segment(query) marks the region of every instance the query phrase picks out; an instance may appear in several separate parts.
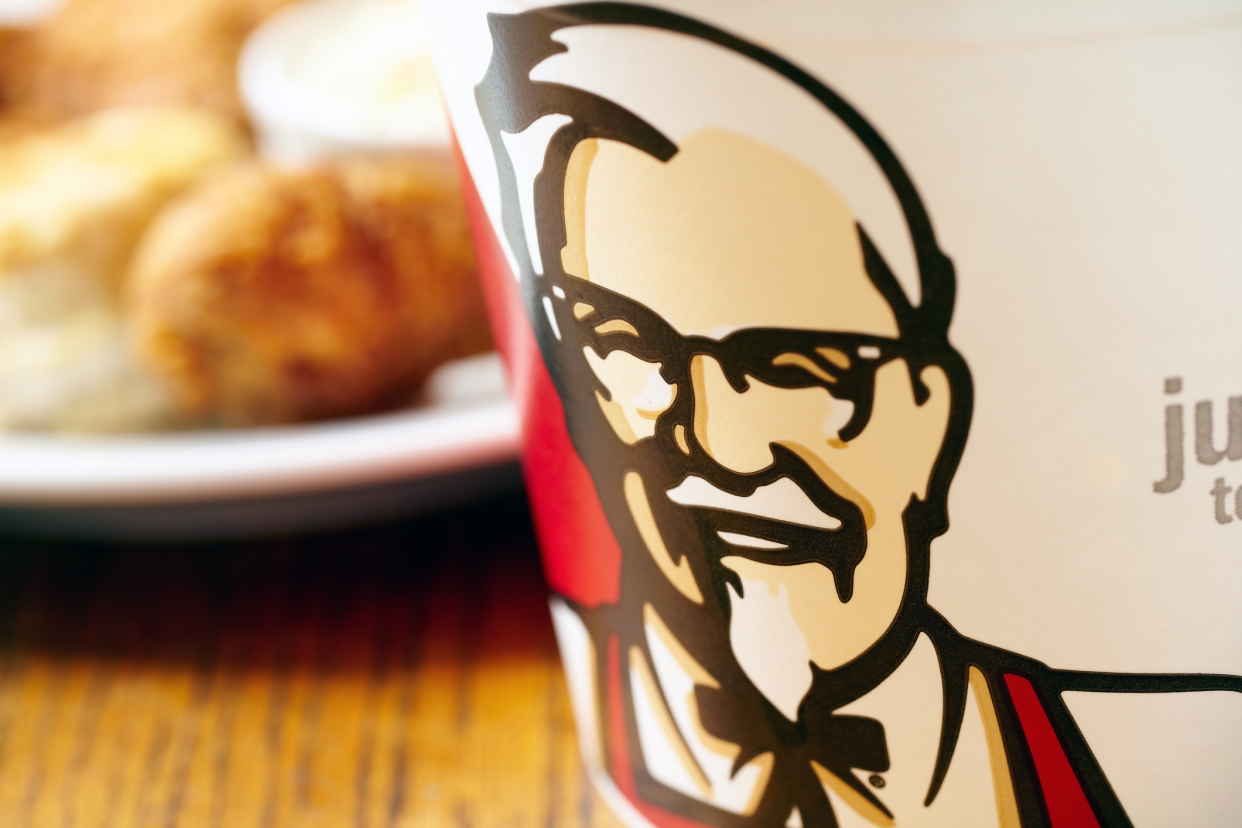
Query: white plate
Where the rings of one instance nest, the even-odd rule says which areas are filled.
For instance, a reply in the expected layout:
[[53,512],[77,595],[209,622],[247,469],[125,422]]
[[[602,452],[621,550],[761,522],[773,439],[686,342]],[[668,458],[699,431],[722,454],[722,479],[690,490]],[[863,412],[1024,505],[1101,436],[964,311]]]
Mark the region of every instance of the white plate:
[[411,513],[517,486],[518,421],[505,389],[498,359],[492,354],[445,365],[428,381],[420,407],[383,415],[303,426],[126,437],[0,436],[0,530],[29,534],[84,538],[213,539],[328,529]]

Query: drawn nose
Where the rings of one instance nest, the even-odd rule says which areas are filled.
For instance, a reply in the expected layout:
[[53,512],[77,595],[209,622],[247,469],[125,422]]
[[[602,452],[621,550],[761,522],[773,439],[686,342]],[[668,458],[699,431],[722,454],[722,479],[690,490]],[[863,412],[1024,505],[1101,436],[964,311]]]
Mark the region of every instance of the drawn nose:
[[691,381],[694,407],[692,428],[696,442],[715,462],[735,472],[750,473],[767,468],[773,461],[769,444],[781,438],[771,427],[772,421],[764,416],[765,401],[750,391],[738,391],[730,384],[720,363],[713,356],[697,355],[691,363]]
[[820,382],[790,387],[770,385],[747,374],[745,388],[739,391],[730,384],[723,366],[714,357],[699,355],[691,363],[691,384],[693,391],[693,435],[698,445],[718,464],[737,473],[750,474],[769,468],[775,461],[772,445],[782,445],[821,468],[817,473],[833,475],[829,470],[837,461],[840,429],[849,421],[853,411],[853,403],[835,399]]

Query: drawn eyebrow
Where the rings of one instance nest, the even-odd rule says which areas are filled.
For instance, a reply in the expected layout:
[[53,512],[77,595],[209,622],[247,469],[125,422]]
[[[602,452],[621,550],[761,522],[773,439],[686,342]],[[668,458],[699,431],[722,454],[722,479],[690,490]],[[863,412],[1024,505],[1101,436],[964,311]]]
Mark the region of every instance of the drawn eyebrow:
[[815,363],[808,357],[802,354],[791,352],[785,352],[772,359],[772,364],[776,366],[790,365],[798,367],[826,382],[835,384],[837,379]]
[[[830,362],[840,368],[848,370],[851,364],[849,356],[839,349],[832,347],[816,347],[816,352]],[[875,348],[878,356],[879,348]],[[869,346],[863,346],[864,348]]]
[[626,333],[638,337],[640,336],[638,330],[630,323],[622,319],[613,319],[596,326],[594,330],[596,334]]

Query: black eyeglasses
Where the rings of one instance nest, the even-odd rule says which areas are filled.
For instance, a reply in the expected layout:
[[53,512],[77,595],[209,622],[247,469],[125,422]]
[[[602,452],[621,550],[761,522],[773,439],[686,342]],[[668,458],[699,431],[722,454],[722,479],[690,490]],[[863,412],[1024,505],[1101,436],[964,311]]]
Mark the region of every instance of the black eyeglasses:
[[839,439],[847,442],[862,432],[871,416],[876,369],[890,361],[907,355],[901,339],[862,334],[779,328],[744,328],[719,339],[678,333],[666,320],[644,305],[608,289],[570,277],[560,284],[574,316],[578,337],[605,357],[612,351],[623,351],[647,362],[658,363],[664,381],[688,389],[690,365],[696,355],[712,356],[722,367],[729,382],[739,392],[747,388],[747,376],[769,385],[785,388],[823,387],[836,399],[850,401],[855,407],[849,422],[839,431]]

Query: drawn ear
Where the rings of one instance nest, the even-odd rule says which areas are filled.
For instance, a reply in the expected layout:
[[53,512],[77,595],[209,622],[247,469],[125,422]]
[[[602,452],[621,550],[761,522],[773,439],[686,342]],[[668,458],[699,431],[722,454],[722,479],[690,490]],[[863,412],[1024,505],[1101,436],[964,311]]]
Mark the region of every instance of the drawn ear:
[[948,375],[944,369],[936,364],[922,369],[918,376],[919,383],[925,390],[924,400],[919,401],[916,387],[916,407],[913,413],[919,433],[925,435],[926,446],[917,459],[919,484],[915,493],[920,500],[926,500],[931,478],[945,440],[952,409],[952,389]]

